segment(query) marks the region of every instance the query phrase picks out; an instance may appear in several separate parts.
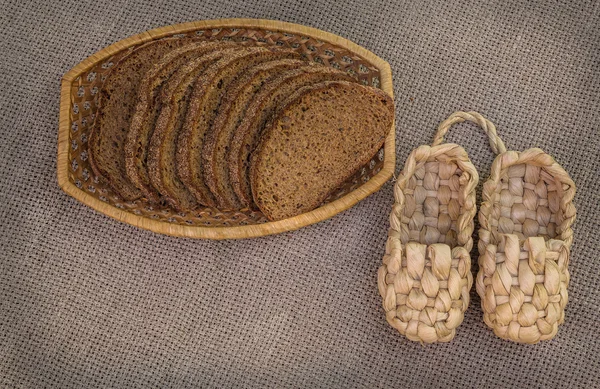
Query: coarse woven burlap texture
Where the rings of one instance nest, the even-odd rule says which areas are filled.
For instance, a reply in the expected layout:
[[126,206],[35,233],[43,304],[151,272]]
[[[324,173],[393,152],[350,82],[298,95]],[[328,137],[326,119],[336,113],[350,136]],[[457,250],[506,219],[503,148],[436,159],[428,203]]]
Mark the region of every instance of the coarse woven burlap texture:
[[[200,387],[558,387],[598,387],[600,383],[600,170],[600,2],[428,1],[201,1],[26,1],[1,0],[0,5],[0,241],[0,387],[33,388],[150,387],[173,388]],[[483,322],[480,301],[473,287],[471,304],[453,342],[426,346],[406,340],[386,323],[375,277],[383,256],[392,201],[392,183],[353,208],[325,222],[293,232],[259,239],[220,242],[172,238],[141,230],[103,216],[64,194],[56,184],[56,148],[61,76],[87,56],[112,43],[145,30],[174,23],[225,17],[251,17],[283,20],[319,28],[355,41],[391,63],[396,97],[398,170],[414,146],[431,142],[436,126],[455,110],[476,110],[494,122],[508,149],[519,150],[537,146],[552,154],[578,184],[575,204],[578,210],[570,268],[572,274],[565,322],[554,340],[529,347],[498,339]],[[485,181],[493,158],[485,136],[475,125],[462,124],[451,129],[447,140],[464,146]]]

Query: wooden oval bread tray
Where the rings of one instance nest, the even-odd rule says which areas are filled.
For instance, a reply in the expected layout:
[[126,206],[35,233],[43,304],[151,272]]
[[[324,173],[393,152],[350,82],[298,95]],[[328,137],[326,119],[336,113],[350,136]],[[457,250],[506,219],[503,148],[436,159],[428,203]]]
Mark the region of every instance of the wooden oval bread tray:
[[120,41],[94,54],[77,65],[63,77],[61,91],[57,173],[59,185],[66,193],[103,214],[132,225],[159,233],[183,237],[213,239],[231,239],[257,237],[294,230],[329,218],[351,207],[380,188],[393,174],[395,163],[395,127],[391,128],[382,148],[375,157],[317,209],[288,219],[270,222],[258,211],[248,210],[227,212],[205,207],[186,213],[177,212],[167,206],[151,206],[142,199],[130,202],[124,201],[111,190],[109,186],[95,176],[89,165],[87,145],[89,129],[93,123],[98,92],[109,69],[122,57],[141,44],[152,40],[170,36],[185,37],[194,34],[212,39],[233,40],[253,39],[273,45],[292,48],[303,52],[310,60],[344,70],[358,77],[363,84],[378,87],[393,97],[392,77],[389,64],[369,51],[341,37],[316,29],[284,22],[253,19],[223,19],[187,23],[157,28]]

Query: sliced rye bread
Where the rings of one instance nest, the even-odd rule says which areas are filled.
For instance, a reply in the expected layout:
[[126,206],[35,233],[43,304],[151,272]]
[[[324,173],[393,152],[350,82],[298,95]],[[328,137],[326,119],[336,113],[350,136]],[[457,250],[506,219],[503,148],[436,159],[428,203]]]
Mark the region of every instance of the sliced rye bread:
[[[268,128],[270,128],[278,117],[278,112],[279,112],[288,105],[299,98],[303,95],[310,91],[314,89],[322,88],[326,83],[331,82],[337,82],[335,81],[324,81],[319,83],[307,85],[300,88],[296,90],[279,102],[275,108],[272,115],[268,118],[263,127],[263,131]],[[347,82],[345,81],[339,81],[342,82]],[[260,143],[260,138],[258,142]],[[250,159],[251,161],[251,154]]]
[[279,220],[295,216],[315,209],[333,192],[374,156],[382,145],[393,123],[394,113],[393,100],[381,90],[347,82],[324,82],[317,88],[312,88],[282,109],[270,127],[265,130],[259,144],[251,158],[251,184],[254,202],[269,220]]
[[239,201],[243,207],[252,207],[253,203],[249,179],[249,163],[250,155],[257,145],[264,125],[274,113],[279,104],[298,89],[305,86],[331,80],[337,80],[355,82],[356,80],[344,72],[325,66],[312,64],[302,68],[285,72],[266,83],[247,109],[245,117],[235,131],[229,148],[228,161],[230,182]]
[[168,53],[146,73],[140,84],[138,95],[138,101],[131,121],[124,148],[126,173],[130,181],[141,191],[143,196],[150,202],[159,202],[159,194],[150,183],[147,168],[147,161],[148,145],[153,132],[156,120],[160,112],[162,103],[160,96],[160,91],[162,87],[172,74],[180,67],[192,60],[214,50],[227,48],[239,44],[234,42],[210,41],[196,41]]
[[274,49],[269,49],[262,47],[247,48],[232,57],[224,58],[211,66],[198,80],[194,87],[187,114],[178,142],[177,151],[177,171],[181,180],[200,204],[212,207],[216,206],[216,200],[204,182],[203,166],[201,157],[205,135],[211,124],[217,112],[222,96],[228,89],[231,82],[238,76],[254,65],[268,61],[287,58],[297,58],[298,53],[292,50]]
[[129,127],[130,120],[137,103],[137,93],[141,80],[150,67],[168,52],[190,43],[194,39],[188,38],[166,38],[143,44],[121,59],[110,72],[105,80],[99,93],[98,108],[89,141],[89,150],[93,160],[92,167],[95,174],[104,178],[116,193],[126,201],[131,201],[141,197],[141,192],[127,177],[125,169],[124,145]]
[[293,59],[284,59],[260,64],[251,68],[232,83],[224,96],[212,125],[206,135],[202,155],[203,161],[205,182],[216,200],[218,207],[224,209],[240,209],[241,205],[234,192],[229,180],[229,171],[227,163],[227,154],[232,137],[235,130],[244,116],[246,109],[265,81],[282,71],[297,68],[307,64],[305,60]]
[[148,146],[147,163],[147,169],[150,181],[152,185],[172,207],[178,210],[188,210],[198,206],[195,198],[186,188],[180,180],[176,172],[175,159],[177,140],[187,110],[192,89],[194,84],[200,75],[209,67],[222,58],[234,55],[242,49],[235,47],[210,52],[191,61],[176,70],[162,88],[159,96],[161,108]]

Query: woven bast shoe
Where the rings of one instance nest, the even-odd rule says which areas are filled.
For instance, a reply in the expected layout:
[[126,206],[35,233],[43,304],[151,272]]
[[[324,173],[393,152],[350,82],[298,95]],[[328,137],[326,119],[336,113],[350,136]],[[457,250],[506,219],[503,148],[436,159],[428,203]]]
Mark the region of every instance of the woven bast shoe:
[[477,277],[476,288],[481,300],[485,323],[501,338],[529,344],[553,338],[564,319],[564,310],[568,300],[567,288],[569,281],[568,263],[573,234],[571,227],[575,219],[576,210],[572,202],[576,189],[574,183],[567,173],[550,155],[539,149],[533,148],[523,152],[507,151],[499,155],[493,163],[490,176],[483,188],[483,201],[479,214],[479,271]]
[[478,174],[463,148],[455,144],[441,144],[444,135],[453,124],[468,120],[479,124],[489,136],[492,148],[497,152],[505,146],[497,136],[494,126],[476,113],[456,112],[439,126],[432,147],[424,145],[412,151],[394,187],[395,202],[390,217],[390,226],[383,263],[378,273],[378,285],[388,323],[410,340],[428,343],[452,341],[469,304],[469,292],[473,283],[470,254],[476,209],[475,190],[478,183]]

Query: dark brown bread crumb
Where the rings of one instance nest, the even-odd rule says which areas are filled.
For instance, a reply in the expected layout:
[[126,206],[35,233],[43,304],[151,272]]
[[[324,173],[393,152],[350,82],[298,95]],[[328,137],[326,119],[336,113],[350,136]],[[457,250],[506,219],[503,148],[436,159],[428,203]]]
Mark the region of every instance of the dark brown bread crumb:
[[249,180],[249,161],[250,155],[257,145],[263,128],[281,101],[298,89],[308,85],[314,84],[329,80],[356,81],[351,77],[342,71],[319,65],[310,65],[299,69],[285,72],[266,83],[264,87],[256,96],[248,108],[245,117],[236,131],[231,143],[228,158],[230,181],[236,195],[243,207],[251,207],[253,203]]
[[140,83],[138,94],[138,101],[131,122],[124,148],[125,156],[125,163],[127,176],[136,187],[141,190],[142,194],[148,201],[153,203],[159,201],[159,194],[150,183],[147,168],[147,161],[148,147],[162,104],[160,97],[160,91],[164,84],[178,68],[192,60],[217,49],[223,49],[238,44],[233,42],[209,41],[196,41],[169,52],[156,64],[150,68]]
[[149,145],[147,160],[147,167],[150,181],[154,188],[177,210],[186,210],[194,208],[197,204],[195,198],[180,181],[175,168],[175,159],[177,140],[187,110],[193,84],[207,68],[222,58],[235,55],[239,50],[238,48],[228,48],[211,52],[193,60],[177,70],[166,83],[160,92],[161,108]]
[[336,189],[372,158],[383,143],[393,123],[394,111],[393,100],[380,90],[348,82],[327,82],[318,88],[313,88],[288,105],[280,112],[270,128],[265,129],[261,141],[251,158],[251,184],[253,197],[260,210],[271,220],[279,220],[295,216],[312,210],[318,206]]
[[184,124],[178,140],[177,151],[177,171],[182,181],[199,203],[209,206],[216,206],[216,201],[206,184],[204,180],[204,169],[201,157],[205,135],[211,124],[217,111],[224,92],[228,90],[229,85],[236,77],[247,69],[259,63],[277,59],[294,58],[298,55],[294,50],[272,50],[261,47],[252,47],[240,52],[237,56],[230,58],[224,58],[210,67],[194,86],[189,106]]
[[168,38],[147,43],[141,46],[119,61],[111,71],[104,82],[99,94],[99,106],[93,128],[90,137],[90,151],[93,161],[92,167],[97,175],[105,178],[117,194],[127,201],[134,200],[141,196],[140,190],[127,178],[125,166],[124,146],[132,115],[137,103],[137,93],[141,80],[150,67],[169,51],[190,43],[190,38]]
[[226,159],[229,147],[233,134],[243,117],[246,109],[266,80],[285,70],[297,68],[307,64],[306,61],[295,59],[285,59],[276,61],[272,61],[257,65],[251,68],[232,83],[229,89],[224,96],[214,121],[209,131],[206,135],[202,157],[204,166],[205,181],[217,201],[217,207],[224,209],[240,209],[241,205],[234,192],[229,180],[229,171]]

